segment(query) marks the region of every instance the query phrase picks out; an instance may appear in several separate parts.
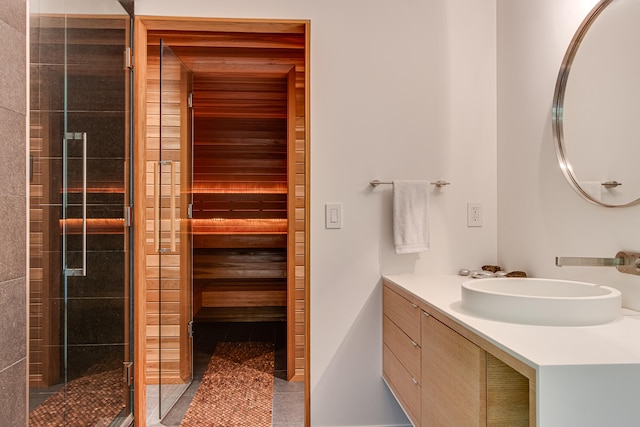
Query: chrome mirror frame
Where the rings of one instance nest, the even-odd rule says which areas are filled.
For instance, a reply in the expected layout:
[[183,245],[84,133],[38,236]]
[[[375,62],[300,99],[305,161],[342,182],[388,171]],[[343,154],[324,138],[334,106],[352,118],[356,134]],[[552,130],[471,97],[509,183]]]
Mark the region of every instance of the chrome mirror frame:
[[[602,0],[594,7],[583,21],[573,37],[566,52],[557,78],[553,100],[552,109],[552,128],[555,145],[556,154],[560,168],[567,181],[570,185],[581,197],[590,202],[597,205],[612,208],[633,206],[640,203],[640,197],[627,203],[621,204],[609,204],[595,198],[582,188],[567,157],[563,131],[563,116],[564,102],[566,87],[572,64],[582,41],[595,20],[613,0]],[[603,183],[604,186],[613,185],[613,183]],[[618,182],[614,185],[620,185]]]

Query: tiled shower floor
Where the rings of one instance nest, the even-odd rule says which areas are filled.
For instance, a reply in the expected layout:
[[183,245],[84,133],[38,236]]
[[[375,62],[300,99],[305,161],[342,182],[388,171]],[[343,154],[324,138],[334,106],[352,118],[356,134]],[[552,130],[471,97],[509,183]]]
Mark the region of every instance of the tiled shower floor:
[[147,427],[175,427],[179,426],[199,385],[212,354],[218,342],[229,341],[252,341],[275,342],[275,361],[272,427],[304,427],[304,382],[286,382],[286,322],[262,322],[260,323],[197,323],[194,327],[194,377],[192,383],[165,417],[160,421],[150,413],[155,407],[154,403],[158,401],[158,393],[157,388],[147,387]]

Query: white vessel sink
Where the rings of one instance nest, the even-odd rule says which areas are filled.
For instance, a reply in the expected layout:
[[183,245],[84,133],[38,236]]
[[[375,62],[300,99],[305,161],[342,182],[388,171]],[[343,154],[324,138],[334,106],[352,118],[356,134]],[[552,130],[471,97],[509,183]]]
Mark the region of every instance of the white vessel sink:
[[468,280],[462,284],[462,298],[461,307],[472,314],[498,321],[537,325],[560,326],[589,326],[607,323],[617,319],[621,316],[621,294],[619,290],[609,287],[583,282],[549,279],[525,278],[489,278]]

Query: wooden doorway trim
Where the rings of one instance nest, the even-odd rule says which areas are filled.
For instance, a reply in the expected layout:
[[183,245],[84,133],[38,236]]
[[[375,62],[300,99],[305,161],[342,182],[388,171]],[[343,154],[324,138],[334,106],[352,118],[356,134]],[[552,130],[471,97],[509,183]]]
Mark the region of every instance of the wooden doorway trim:
[[[146,192],[145,160],[147,131],[147,46],[149,33],[167,31],[202,33],[213,32],[224,33],[233,38],[235,33],[252,34],[258,33],[289,34],[304,35],[304,64],[295,66],[295,72],[289,75],[289,84],[298,90],[296,111],[288,111],[297,119],[289,121],[290,146],[295,149],[289,153],[289,196],[288,257],[289,261],[287,290],[288,308],[288,349],[288,377],[293,380],[305,380],[305,425],[310,425],[310,326],[309,278],[310,266],[310,80],[309,72],[310,22],[306,20],[218,19],[141,16],[135,18],[134,63],[135,70],[134,121],[135,136],[134,159],[134,192],[136,199],[134,203],[135,244],[134,253],[135,262],[134,279],[136,284],[134,292],[135,380],[135,412],[136,424],[145,425],[146,395],[146,383],[145,372],[147,348],[146,344],[147,292],[145,285],[145,254],[144,247],[147,239],[144,222],[145,214],[144,196]],[[268,68],[275,69],[284,64],[266,64]],[[265,47],[274,47],[269,40],[265,40]]]

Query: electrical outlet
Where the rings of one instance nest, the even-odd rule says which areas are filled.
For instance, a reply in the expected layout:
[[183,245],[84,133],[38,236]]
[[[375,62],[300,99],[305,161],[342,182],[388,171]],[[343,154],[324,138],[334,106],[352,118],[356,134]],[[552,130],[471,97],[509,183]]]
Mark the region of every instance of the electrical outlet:
[[482,204],[478,202],[479,203],[472,203],[470,201],[467,205],[467,227],[482,227]]

